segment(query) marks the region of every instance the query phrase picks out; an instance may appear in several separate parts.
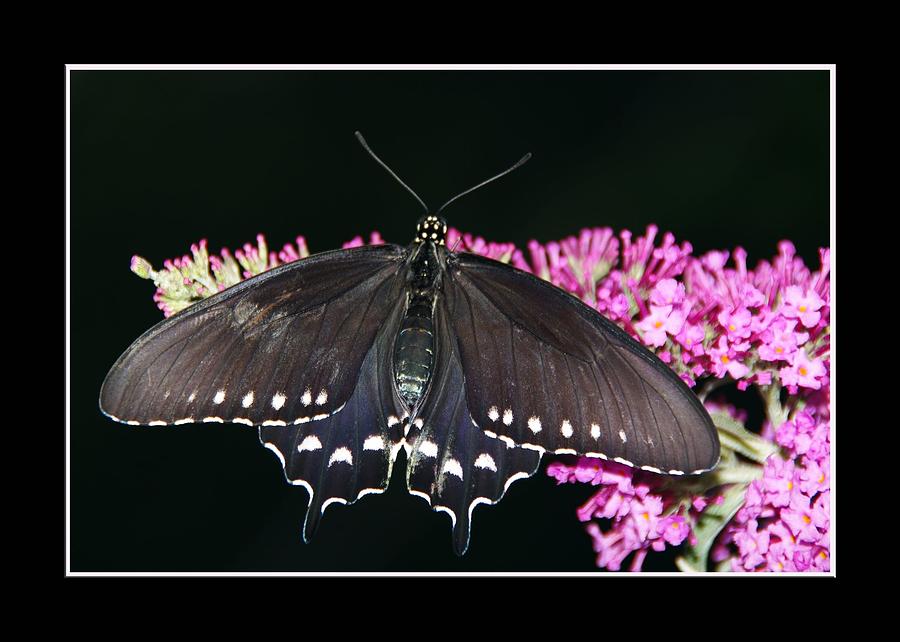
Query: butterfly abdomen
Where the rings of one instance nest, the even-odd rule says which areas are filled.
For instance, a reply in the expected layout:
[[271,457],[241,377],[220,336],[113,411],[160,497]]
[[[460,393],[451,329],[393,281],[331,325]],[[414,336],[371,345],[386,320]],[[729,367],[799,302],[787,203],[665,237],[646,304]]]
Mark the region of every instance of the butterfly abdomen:
[[414,407],[423,394],[430,378],[433,366],[434,340],[432,315],[433,311],[433,296],[423,295],[412,295],[395,344],[394,357],[395,380],[400,396],[409,409]]

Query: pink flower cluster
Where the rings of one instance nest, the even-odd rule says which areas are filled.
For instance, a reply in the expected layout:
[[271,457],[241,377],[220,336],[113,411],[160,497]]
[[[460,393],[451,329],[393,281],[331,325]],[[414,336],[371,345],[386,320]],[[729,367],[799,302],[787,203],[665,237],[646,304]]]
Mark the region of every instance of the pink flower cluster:
[[724,533],[714,554],[714,560],[730,559],[733,571],[830,571],[830,429],[827,403],[798,410],[790,421],[785,422],[774,431],[775,441],[787,451],[788,459],[772,454],[765,463],[762,478],[749,483],[744,504]]
[[[547,474],[556,479],[558,483],[585,483],[603,487],[577,510],[579,521],[588,522],[587,531],[592,536],[597,566],[615,571],[620,570],[626,558],[634,553],[629,570],[639,571],[649,550],[662,551],[667,545],[678,546],[691,536],[689,523],[694,517],[687,513],[698,514],[707,506],[707,500],[701,496],[696,496],[687,501],[675,494],[654,490],[659,484],[653,475],[641,473],[618,463],[583,457],[574,466],[555,461],[548,465]],[[597,523],[590,520],[595,519],[610,519],[613,526],[604,532]]]

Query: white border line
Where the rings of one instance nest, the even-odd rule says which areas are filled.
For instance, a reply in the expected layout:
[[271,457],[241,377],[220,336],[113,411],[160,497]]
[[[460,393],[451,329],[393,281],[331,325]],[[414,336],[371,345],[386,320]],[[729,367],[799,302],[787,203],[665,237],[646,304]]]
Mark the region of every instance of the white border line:
[[[143,577],[260,576],[299,576],[322,577],[335,576],[468,577],[497,576],[572,577],[616,577],[637,575],[643,577],[697,575],[703,577],[719,577],[720,573],[647,572],[635,573],[555,572],[84,572],[71,571],[70,507],[71,497],[70,462],[71,414],[71,359],[70,307],[71,303],[70,235],[71,213],[70,204],[71,72],[86,70],[215,70],[219,71],[286,70],[396,70],[533,71],[572,70],[595,71],[634,70],[683,71],[819,70],[829,72],[830,88],[830,247],[831,257],[830,291],[832,311],[835,305],[836,248],[836,64],[607,64],[567,64],[563,65],[519,64],[451,64],[435,65],[397,64],[391,65],[369,64],[219,65],[209,64],[138,65],[126,64],[67,64],[65,85],[66,103],[66,131],[65,140],[66,170],[65,187],[66,201],[65,242],[65,322],[66,352],[65,356],[66,460],[66,507],[65,560],[67,576],[84,577],[115,577],[126,576]],[[831,316],[830,374],[831,378],[831,486],[836,484],[836,440],[834,383],[836,370],[836,326]],[[836,575],[836,494],[831,492],[831,560],[829,573],[796,573],[762,574],[763,577],[793,576],[808,577]]]

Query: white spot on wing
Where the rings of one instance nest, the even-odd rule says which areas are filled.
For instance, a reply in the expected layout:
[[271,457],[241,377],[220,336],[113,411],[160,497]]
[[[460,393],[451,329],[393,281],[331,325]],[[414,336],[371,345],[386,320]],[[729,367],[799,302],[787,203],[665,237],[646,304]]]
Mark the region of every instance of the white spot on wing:
[[253,404],[254,398],[254,392],[250,391],[243,397],[242,402],[242,407],[249,408]]
[[457,477],[462,480],[463,478],[463,473],[462,468],[459,462],[455,459],[448,459],[444,465],[442,472],[453,475]]
[[194,419],[191,417],[187,417],[189,418],[180,419],[173,422],[173,425],[181,425],[194,422]]
[[147,426],[159,426],[166,425],[166,422],[162,421],[150,421]]
[[351,465],[353,464],[352,454],[348,448],[344,447],[338,447],[331,455],[328,463],[328,467],[335,463],[342,462]]
[[298,417],[294,422],[295,425],[309,422],[310,421],[310,417]]
[[326,389],[322,389],[318,395],[315,401],[316,405],[324,405],[327,401],[328,397]]
[[596,423],[592,423],[594,424],[591,424],[591,430],[590,434],[595,440],[600,438],[601,432],[599,425],[596,424]]
[[363,448],[364,451],[379,451],[384,449],[384,443],[383,438],[379,435],[371,435],[364,441]]
[[225,390],[223,389],[218,390],[213,398],[213,403],[218,405],[224,401],[225,397]]
[[661,474],[662,472],[661,470],[657,468],[652,466],[647,466],[646,465],[639,467],[643,470],[648,471],[655,473]]
[[195,391],[191,393],[188,398],[188,402],[192,402],[196,397],[196,391]]
[[573,449],[567,448],[559,448],[561,449],[557,449],[553,452],[556,454],[567,454],[576,455],[577,451]]
[[617,457],[616,457],[612,460],[614,461],[630,467],[634,467],[634,463],[630,461],[623,458]]
[[438,453],[438,445],[428,440],[424,440],[419,447],[419,450],[424,456],[432,458],[436,458]]
[[286,396],[281,393],[276,393],[273,397],[271,403],[272,407],[277,410],[281,409],[284,405],[286,401]]
[[618,434],[623,444],[627,442],[627,438],[626,433],[622,430],[620,430]]
[[205,417],[202,421],[205,423],[213,423],[211,422],[220,423],[224,423],[224,420],[222,418],[214,416],[208,416],[210,417]]
[[503,416],[503,423],[508,426],[512,424],[513,418],[513,414],[511,409],[505,409]]
[[542,426],[541,423],[540,418],[536,416],[533,416],[528,419],[528,426],[531,431],[536,434],[542,430]]
[[421,418],[417,418],[414,422],[414,424],[418,429],[422,428],[424,423],[422,419]]
[[673,475],[685,475],[684,471],[672,469],[668,471],[668,474]]
[[396,416],[390,415],[387,422],[388,427],[391,427],[397,424],[400,420]]
[[298,452],[309,451],[313,451],[321,449],[322,445],[319,439],[314,435],[308,435],[298,447]]
[[253,422],[248,419],[239,417],[232,419],[233,424],[234,423],[244,424],[250,426],[254,426]]
[[484,430],[483,432],[489,437],[494,438],[498,438],[498,434],[494,432],[489,430]]
[[488,417],[492,422],[496,422],[499,418],[499,412],[496,406],[492,406],[488,412]]
[[497,468],[494,459],[490,455],[486,453],[482,453],[475,459],[474,466],[477,468],[488,469],[494,472],[497,472]]
[[569,419],[564,419],[561,425],[561,433],[565,438],[569,438],[573,435],[574,431]]
[[301,401],[304,406],[309,406],[312,402],[311,390],[307,388],[301,397]]
[[286,422],[282,420],[264,420],[261,425],[264,426],[287,426]]

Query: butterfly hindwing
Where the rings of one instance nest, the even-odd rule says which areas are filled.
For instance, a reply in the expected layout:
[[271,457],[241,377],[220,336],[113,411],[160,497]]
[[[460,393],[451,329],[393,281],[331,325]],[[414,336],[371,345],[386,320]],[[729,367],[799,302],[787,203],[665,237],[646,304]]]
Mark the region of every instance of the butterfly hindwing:
[[398,306],[383,328],[363,361],[355,389],[340,411],[321,420],[286,426],[264,426],[260,428],[260,441],[277,455],[282,463],[286,479],[292,484],[304,486],[310,496],[303,532],[306,542],[312,537],[325,510],[332,503],[351,504],[367,494],[384,492],[388,485],[395,456],[403,439],[390,375],[390,351],[402,309]]
[[400,275],[406,249],[391,245],[379,245],[327,252],[284,265],[243,282],[190,307],[157,324],[131,345],[111,369],[101,390],[100,409],[121,422],[153,425],[208,421],[235,422],[253,425],[288,425],[298,421],[320,419],[338,411],[353,391],[361,366],[377,334],[402,295],[403,280]]
[[462,367],[459,358],[459,349],[441,304],[436,307],[435,328],[437,348],[433,379],[424,403],[406,436],[408,457],[407,484],[410,492],[429,501],[434,510],[448,512],[453,524],[453,545],[457,554],[462,555],[467,549],[470,535],[472,511],[481,503],[493,504],[499,501],[513,481],[533,475],[539,465],[540,453],[513,445],[510,441],[490,437],[474,423],[469,408]]
[[558,453],[582,454],[610,459],[656,472],[686,475],[714,468],[720,450],[714,426],[697,398],[672,370],[613,323],[572,296],[534,276],[480,256],[459,253],[450,263],[444,290],[465,373],[465,388],[473,419],[489,433],[509,438],[516,444]]

